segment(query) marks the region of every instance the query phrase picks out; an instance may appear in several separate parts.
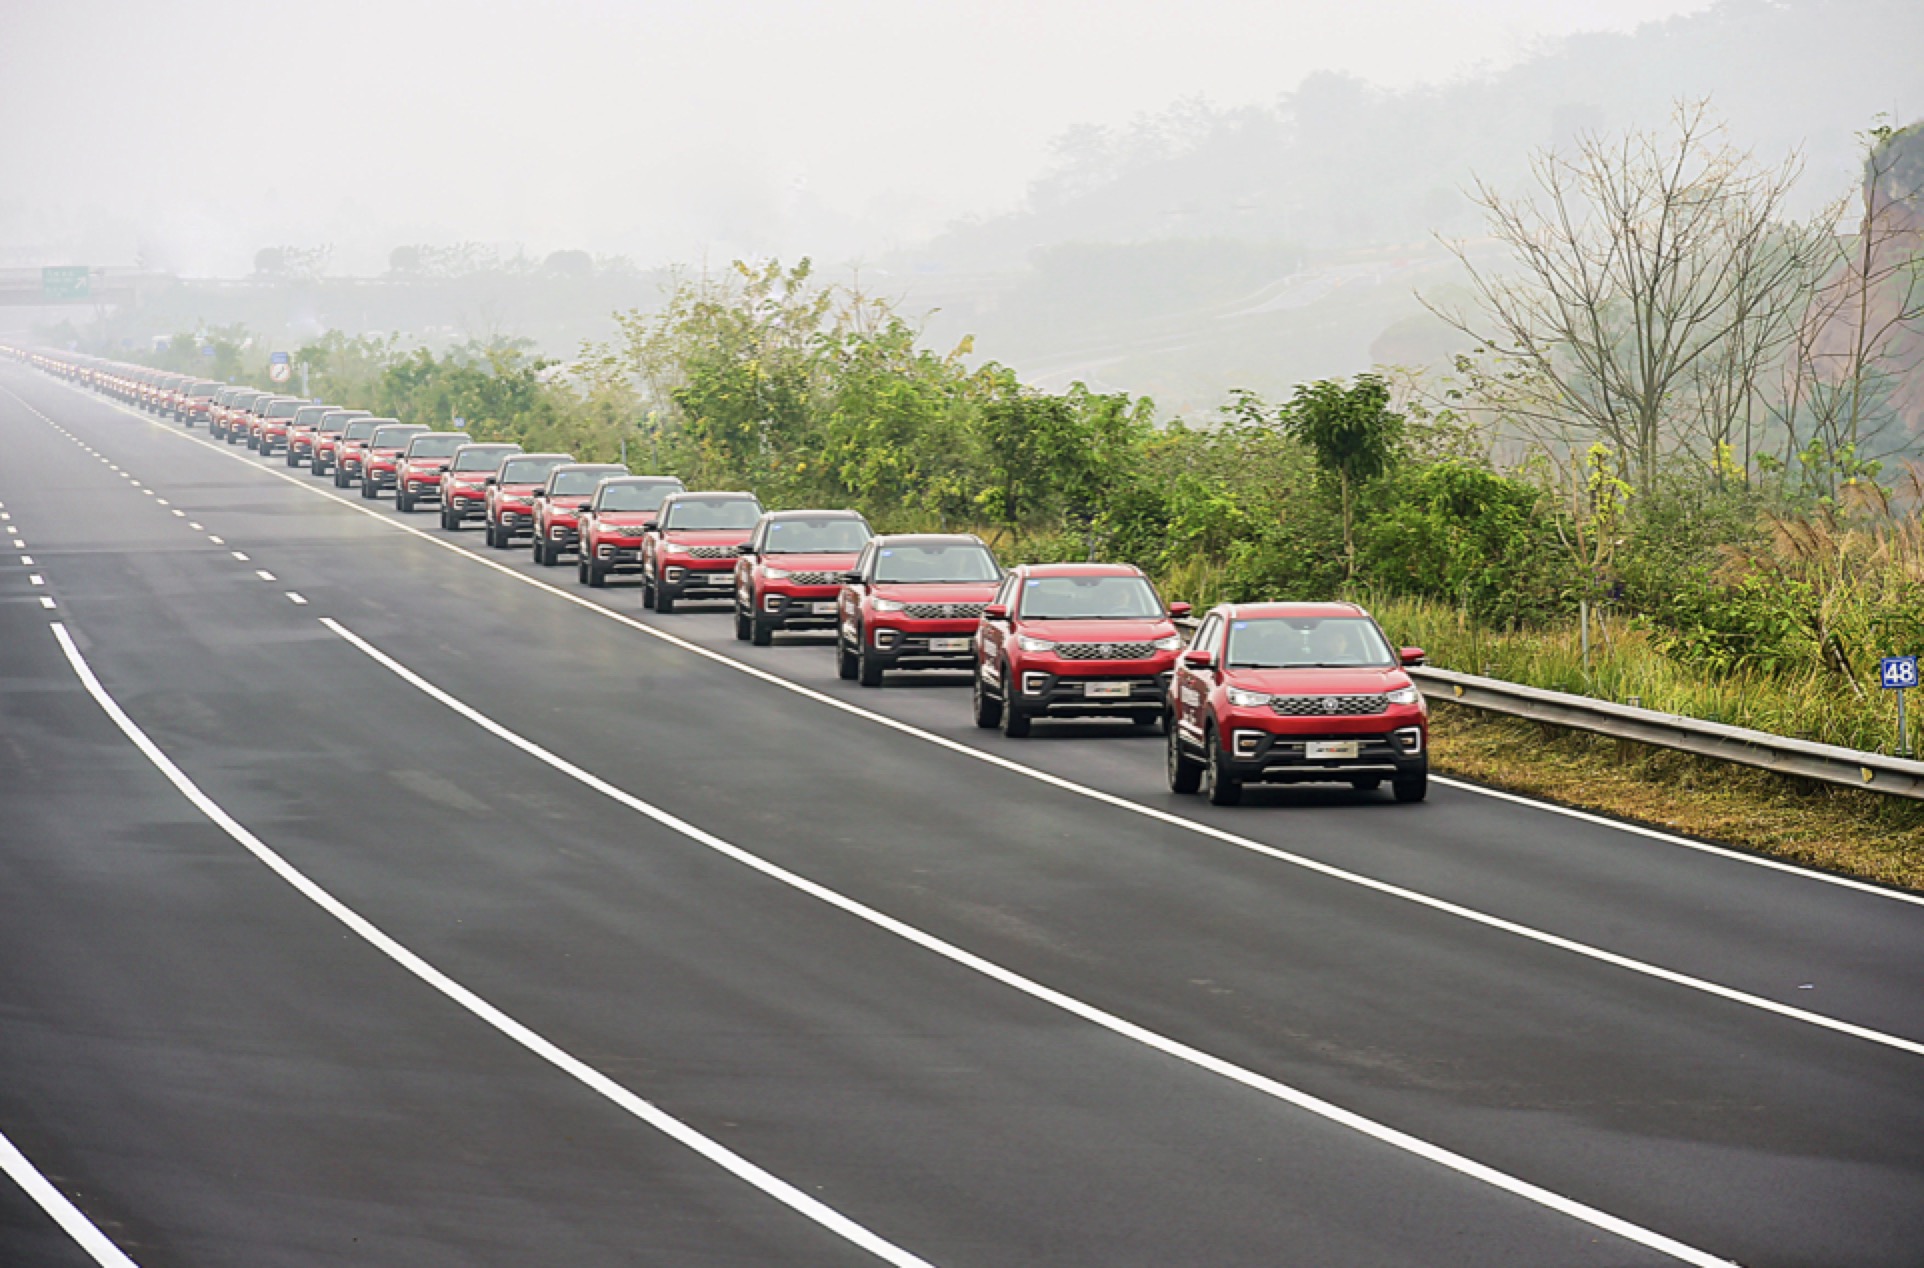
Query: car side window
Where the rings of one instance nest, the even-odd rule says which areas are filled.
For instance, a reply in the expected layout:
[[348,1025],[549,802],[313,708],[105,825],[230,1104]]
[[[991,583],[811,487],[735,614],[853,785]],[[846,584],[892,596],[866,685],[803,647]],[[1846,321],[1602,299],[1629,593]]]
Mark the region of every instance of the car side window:
[[1215,644],[1221,632],[1222,623],[1220,618],[1212,613],[1204,622],[1190,645],[1191,649],[1215,652]]
[[873,546],[865,546],[857,560],[853,570],[865,579],[872,573],[875,552]]

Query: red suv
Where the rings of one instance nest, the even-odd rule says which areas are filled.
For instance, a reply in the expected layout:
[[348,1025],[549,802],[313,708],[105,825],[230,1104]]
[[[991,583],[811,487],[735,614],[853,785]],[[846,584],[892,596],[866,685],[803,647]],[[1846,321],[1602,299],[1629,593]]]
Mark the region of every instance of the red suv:
[[578,579],[584,584],[598,588],[605,587],[611,573],[641,571],[641,545],[665,497],[684,488],[677,476],[620,476],[600,481],[592,501],[578,512]]
[[513,443],[478,443],[470,441],[455,450],[444,476],[441,501],[441,527],[449,531],[459,531],[462,523],[469,517],[486,516],[488,479],[496,474],[504,459],[521,452],[521,446]]
[[555,566],[564,552],[575,549],[579,533],[578,512],[591,501],[601,480],[629,475],[626,467],[618,464],[572,463],[552,468],[543,487],[534,493],[533,558],[539,566]]
[[295,467],[311,460],[315,432],[321,420],[328,414],[337,411],[337,407],[325,404],[311,403],[301,405],[288,421],[285,440],[286,466]]
[[643,605],[664,614],[672,612],[678,600],[722,602],[732,597],[738,548],[748,540],[764,510],[751,492],[675,492],[664,498],[656,519],[646,524],[642,547]]
[[411,513],[420,501],[438,501],[441,497],[444,474],[454,453],[469,441],[463,432],[429,432],[417,432],[410,438],[397,460],[395,473],[396,509],[403,513]]
[[339,488],[349,487],[361,478],[368,441],[377,427],[398,422],[391,418],[366,417],[351,420],[336,442],[334,448],[335,457],[333,475],[335,485]]
[[1348,603],[1270,603],[1220,606],[1209,613],[1179,661],[1169,693],[1168,779],[1176,793],[1203,792],[1214,805],[1239,802],[1243,785],[1252,782],[1346,782],[1365,792],[1390,779],[1397,801],[1421,802],[1427,788],[1427,705],[1403,668],[1424,661],[1421,648],[1394,649],[1364,609]]
[[361,456],[360,492],[363,499],[374,500],[384,488],[395,487],[400,456],[414,436],[426,433],[430,430],[425,424],[401,423],[391,420],[382,420],[369,437]]
[[555,467],[574,462],[571,454],[549,453],[545,454],[517,454],[503,462],[497,474],[486,479],[487,497],[484,513],[487,545],[499,549],[510,548],[515,537],[532,533],[534,520],[533,493],[545,484],[548,473]]
[[247,447],[257,450],[262,456],[269,456],[286,443],[289,425],[293,417],[307,402],[298,397],[270,397],[264,408],[256,407],[257,418],[252,428]]
[[1144,726],[1162,723],[1169,677],[1184,643],[1173,622],[1191,611],[1188,604],[1165,605],[1143,573],[1132,565],[1083,564],[1022,565],[1010,573],[985,611],[977,637],[973,695],[974,721],[981,728],[999,727],[1011,738],[1028,735],[1033,718],[1044,715],[1124,717]]
[[735,577],[735,635],[757,646],[769,646],[776,631],[836,627],[837,598],[845,576],[873,533],[865,519],[853,510],[792,510],[765,513],[742,550]]
[[841,679],[857,679],[865,686],[880,686],[887,669],[968,669],[973,657],[974,638],[982,613],[1002,583],[1002,571],[987,545],[972,534],[942,535],[893,535],[871,538],[845,580],[838,599],[837,663]]
[[363,410],[337,410],[326,412],[315,427],[309,454],[309,469],[312,476],[328,475],[337,465],[337,448],[350,424],[356,420],[371,418],[370,412]]
[[226,394],[226,399],[215,409],[210,426],[210,434],[231,444],[246,413],[247,407],[268,394],[253,389],[235,389]]
[[175,419],[191,429],[197,420],[206,421],[209,417],[214,396],[223,385],[210,381],[198,381],[190,384],[182,389],[175,406]]

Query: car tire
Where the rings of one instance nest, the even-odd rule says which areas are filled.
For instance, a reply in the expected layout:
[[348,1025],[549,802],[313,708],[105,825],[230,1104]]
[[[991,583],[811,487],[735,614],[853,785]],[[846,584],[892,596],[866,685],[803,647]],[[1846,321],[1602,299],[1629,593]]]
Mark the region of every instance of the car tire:
[[750,626],[750,641],[753,646],[762,647],[771,646],[774,630],[773,626],[766,621],[758,617],[751,617]]
[[738,600],[734,610],[734,632],[736,640],[744,642],[750,641],[753,633],[753,619],[751,615],[743,611]]
[[1166,762],[1168,782],[1173,792],[1186,795],[1198,792],[1202,782],[1203,765],[1183,751],[1179,735],[1173,725],[1169,725],[1165,714],[1165,722],[1167,738],[1167,758]]
[[1227,771],[1227,760],[1213,726],[1206,734],[1201,791],[1210,804],[1220,806],[1233,806],[1241,803],[1243,784]]
[[409,514],[413,513],[415,506],[413,498],[397,490],[396,499],[396,507],[399,512]]
[[1001,707],[1000,730],[1006,738],[1024,738],[1030,735],[1034,713],[1019,707],[1013,702],[1004,700]]
[[592,588],[606,588],[608,580],[608,571],[592,561],[583,560],[583,573],[586,584]]
[[836,648],[838,678],[845,681],[853,681],[858,677],[859,669],[858,657],[846,646],[846,641],[838,630]]
[[333,482],[336,488],[343,488],[347,487],[344,468],[337,467],[333,469]]
[[884,671],[881,665],[872,659],[869,653],[867,640],[864,635],[857,657],[857,679],[862,687],[882,687]]
[[550,566],[552,561],[547,554],[546,544],[539,535],[539,528],[531,546],[531,554],[536,566]]
[[644,569],[642,577],[642,602],[645,609],[653,610],[656,600],[656,592],[652,572]]
[[657,587],[655,594],[654,610],[659,614],[667,615],[673,612],[676,601],[674,597],[667,594]]
[[1412,776],[1395,778],[1392,782],[1394,797],[1400,803],[1416,803],[1424,800],[1427,793],[1427,773]]
[[365,500],[376,500],[378,496],[378,483],[363,475],[360,485],[360,496]]
[[974,723],[980,729],[995,729],[1001,725],[1003,706],[1000,700],[988,695],[979,665],[972,684],[972,711]]
[[290,447],[285,456],[285,465],[290,468],[300,465],[296,459],[295,453]]

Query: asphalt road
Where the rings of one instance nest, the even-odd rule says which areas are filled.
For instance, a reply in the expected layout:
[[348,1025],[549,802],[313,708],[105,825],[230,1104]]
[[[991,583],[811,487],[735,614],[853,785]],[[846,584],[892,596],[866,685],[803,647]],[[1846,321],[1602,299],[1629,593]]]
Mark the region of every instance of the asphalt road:
[[[0,1135],[138,1265],[376,1264],[1502,1265],[1924,1264],[1924,904],[1450,784],[1416,807],[1346,790],[1258,790],[1232,810],[1166,794],[1159,739],[1096,723],[1042,727],[1026,742],[974,730],[957,680],[901,678],[879,692],[840,682],[820,641],[736,644],[722,609],[645,614],[634,588],[589,593],[573,577],[358,497],[7,364],[0,367],[0,911]],[[17,1183],[0,1177],[0,1265],[94,1262]]]

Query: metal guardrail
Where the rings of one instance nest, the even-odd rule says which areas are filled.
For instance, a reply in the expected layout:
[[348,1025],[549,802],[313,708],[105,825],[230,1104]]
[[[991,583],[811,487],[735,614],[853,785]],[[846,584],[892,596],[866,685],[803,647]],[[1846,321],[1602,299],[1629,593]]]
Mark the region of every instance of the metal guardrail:
[[1787,774],[1924,801],[1924,762],[1843,748],[1452,671],[1421,667],[1408,671],[1428,698],[1450,703]]

